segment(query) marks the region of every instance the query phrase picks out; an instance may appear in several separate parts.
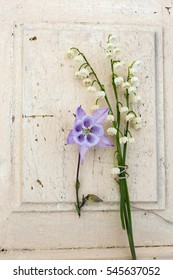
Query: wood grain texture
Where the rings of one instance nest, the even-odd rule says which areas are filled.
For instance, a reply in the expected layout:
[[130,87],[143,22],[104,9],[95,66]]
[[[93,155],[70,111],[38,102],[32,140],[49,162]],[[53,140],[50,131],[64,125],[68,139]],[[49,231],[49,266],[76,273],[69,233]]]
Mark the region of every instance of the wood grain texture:
[[[16,113],[20,111],[19,116],[22,125],[14,128],[19,132],[15,136],[17,145],[14,150],[21,149],[17,138],[20,137],[22,148],[22,154],[16,172],[21,173],[17,176],[21,181],[22,203],[34,203],[45,204],[47,212],[47,203],[55,203],[54,211],[59,210],[67,211],[74,208],[74,176],[76,168],[75,164],[71,166],[71,161],[76,161],[76,146],[70,147],[65,145],[68,132],[73,125],[73,117],[76,107],[80,104],[89,112],[95,98],[93,94],[88,94],[80,82],[74,79],[74,72],[79,66],[65,58],[64,45],[68,49],[72,46],[78,46],[84,51],[106,87],[108,95],[114,107],[114,97],[111,86],[110,71],[110,66],[106,60],[104,47],[107,35],[114,32],[118,35],[120,45],[124,59],[129,66],[136,57],[142,60],[144,64],[143,75],[140,75],[142,85],[140,90],[143,100],[135,109],[144,119],[144,128],[139,132],[132,131],[138,143],[129,147],[128,163],[130,176],[129,181],[131,201],[144,208],[155,209],[164,207],[165,196],[164,165],[163,103],[162,80],[162,30],[157,27],[147,28],[123,27],[99,25],[93,26],[86,24],[73,24],[69,27],[65,24],[47,24],[17,24],[14,30],[15,35],[14,46],[16,52],[20,51],[22,64],[20,66],[17,59],[15,67],[16,73],[22,73],[21,80],[18,76],[16,81],[17,91],[21,84],[21,96],[22,104],[15,106]],[[91,206],[92,210],[107,210],[115,209],[115,201],[119,202],[118,186],[109,174],[113,165],[112,156],[112,149],[93,150],[87,155],[84,166],[81,170],[81,180],[82,190],[85,194],[95,192],[105,203],[99,206]],[[150,170],[146,167],[150,161]],[[86,176],[85,170],[90,170]],[[106,106],[106,103],[102,102],[102,106]],[[126,75],[126,70],[121,74]],[[32,38],[36,38],[33,42]],[[17,183],[18,188],[20,183]]]

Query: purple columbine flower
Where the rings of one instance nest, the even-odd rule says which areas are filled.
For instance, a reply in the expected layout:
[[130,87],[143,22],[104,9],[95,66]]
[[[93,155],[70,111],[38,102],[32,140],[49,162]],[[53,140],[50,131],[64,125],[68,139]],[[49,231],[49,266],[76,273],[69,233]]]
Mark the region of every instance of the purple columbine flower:
[[95,111],[92,116],[90,116],[86,115],[85,111],[80,107],[77,108],[76,113],[75,123],[73,128],[69,133],[67,140],[68,145],[69,144],[73,144],[77,143],[78,145],[79,151],[81,158],[82,164],[84,161],[85,155],[89,148],[93,146],[103,147],[114,146],[110,140],[104,133],[103,124],[107,116],[109,109],[107,108],[101,108]]

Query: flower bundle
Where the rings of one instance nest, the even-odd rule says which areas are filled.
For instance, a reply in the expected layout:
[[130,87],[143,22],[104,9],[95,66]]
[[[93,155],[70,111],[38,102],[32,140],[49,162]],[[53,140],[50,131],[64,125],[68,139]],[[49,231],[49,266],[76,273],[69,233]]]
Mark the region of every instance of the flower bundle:
[[[118,46],[117,37],[109,34],[106,47],[106,58],[110,61],[111,75],[111,79],[115,100],[116,110],[114,111],[105,87],[98,77],[96,73],[84,54],[78,48],[72,47],[67,53],[67,57],[71,58],[79,64],[78,70],[75,74],[75,77],[81,80],[83,85],[87,87],[87,91],[95,95],[95,103],[92,107],[93,114],[89,117],[79,105],[76,111],[75,121],[73,129],[70,131],[67,140],[68,144],[78,144],[79,155],[78,160],[76,182],[76,204],[75,204],[78,215],[80,216],[81,210],[87,200],[89,200],[100,203],[101,199],[93,194],[90,194],[85,197],[83,196],[81,203],[79,200],[79,194],[78,194],[80,185],[79,178],[79,173],[80,161],[84,162],[85,155],[89,148],[93,146],[102,147],[113,147],[113,162],[114,164],[110,172],[118,184],[120,193],[120,213],[121,223],[123,230],[126,230],[128,238],[132,259],[136,259],[136,255],[133,237],[131,210],[127,181],[129,175],[127,172],[128,167],[126,163],[127,148],[128,144],[134,143],[135,139],[132,135],[132,129],[139,130],[142,126],[142,118],[134,110],[134,103],[139,103],[142,97],[138,94],[138,90],[140,83],[137,74],[143,64],[138,60],[134,61],[126,68],[126,64],[126,63],[119,58],[121,50]],[[99,103],[103,98],[107,104],[107,108],[100,108]],[[110,122],[110,125],[105,134],[103,126],[104,121]],[[121,75],[121,73],[125,68],[127,72],[126,76]],[[111,141],[109,137],[113,137]]]

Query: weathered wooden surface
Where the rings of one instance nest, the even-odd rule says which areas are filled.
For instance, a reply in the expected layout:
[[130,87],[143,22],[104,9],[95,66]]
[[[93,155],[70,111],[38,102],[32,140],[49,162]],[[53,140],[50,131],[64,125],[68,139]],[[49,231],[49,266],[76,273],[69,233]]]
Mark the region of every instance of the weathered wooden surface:
[[[76,164],[71,165],[72,161],[77,162],[77,146],[70,147],[65,145],[68,132],[73,125],[75,109],[80,104],[90,112],[90,108],[94,101],[94,94],[89,94],[79,81],[74,80],[74,67],[76,72],[80,64],[66,60],[64,46],[68,49],[72,46],[76,46],[88,54],[89,59],[106,86],[107,92],[113,104],[115,103],[111,85],[110,66],[105,56],[104,46],[108,32],[117,34],[120,40],[119,44],[122,49],[123,59],[127,60],[127,65],[131,64],[136,57],[142,60],[145,66],[141,75],[141,86],[140,90],[143,100],[136,108],[138,113],[144,117],[144,128],[139,132],[132,131],[137,143],[129,148],[129,171],[130,175],[129,182],[131,199],[135,202],[141,202],[136,205],[155,209],[164,206],[164,185],[165,187],[163,164],[164,156],[163,135],[163,105],[162,70],[162,29],[157,27],[147,28],[124,27],[119,31],[120,27],[110,25],[106,26],[101,25],[94,27],[87,24],[74,24],[69,27],[65,24],[35,24],[25,25],[16,23],[14,29],[15,38],[14,43],[15,57],[16,87],[16,98],[15,113],[19,115],[20,126],[17,122],[15,128],[14,165],[16,166],[15,177],[17,181],[14,188],[21,193],[21,203],[37,203],[41,203],[47,208],[47,203],[55,203],[55,210],[66,210],[74,208],[73,202],[75,197],[73,184],[75,180]],[[115,200],[119,201],[118,187],[110,175],[110,170],[113,165],[112,148],[100,150],[92,150],[87,155],[84,166],[81,170],[81,180],[82,190],[85,194],[94,192],[104,200],[103,205],[91,207],[103,210],[115,209]],[[19,165],[15,165],[15,160],[19,161]],[[150,169],[146,168],[150,161]],[[18,64],[20,57],[22,64]],[[17,104],[20,98],[21,104]],[[38,206],[34,205],[35,211]],[[107,105],[103,101],[103,106]],[[126,75],[126,71],[122,74]]]
[[[31,260],[41,260],[45,260],[49,259],[54,260],[79,260],[77,259],[86,260],[128,260],[130,259],[129,255],[128,248],[110,248],[102,249],[98,248],[96,249],[74,249],[52,250],[12,250],[4,251],[0,253],[0,260],[26,260],[24,259]],[[161,260],[167,260],[172,259],[173,251],[173,247],[164,247],[151,247],[135,248],[138,256],[138,260],[145,260],[152,259]]]
[[118,34],[124,60],[130,62],[137,58],[142,59],[145,66],[141,75],[142,86],[140,90],[143,98],[138,109],[144,120],[144,128],[138,133],[134,133],[137,143],[130,148],[128,161],[131,176],[129,180],[130,194],[135,207],[145,210],[133,212],[136,245],[140,246],[173,245],[172,216],[172,165],[173,151],[172,136],[173,132],[171,124],[173,117],[172,91],[170,86],[172,67],[172,1],[103,1],[51,1],[14,1],[10,3],[0,0],[1,7],[0,42],[0,72],[1,80],[0,84],[1,98],[0,181],[1,185],[0,192],[0,246],[10,249],[28,249],[89,248],[123,247],[127,245],[126,235],[122,234],[119,221],[119,213],[111,211],[118,208],[118,196],[117,187],[109,174],[112,163],[112,155],[111,150],[90,151],[81,172],[82,193],[93,192],[100,195],[105,202],[97,206],[87,205],[81,219],[77,217],[73,207],[75,163],[77,155],[75,146],[65,146],[66,137],[73,123],[72,115],[79,103],[89,110],[94,101],[74,77],[74,63],[65,59],[65,52],[72,45],[79,46],[88,56],[111,95],[109,67],[103,48],[107,34],[111,33]]

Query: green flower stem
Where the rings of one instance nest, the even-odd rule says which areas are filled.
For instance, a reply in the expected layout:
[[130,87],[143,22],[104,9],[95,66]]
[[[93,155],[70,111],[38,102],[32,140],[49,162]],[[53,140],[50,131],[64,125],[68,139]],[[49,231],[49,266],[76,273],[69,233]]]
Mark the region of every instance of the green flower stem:
[[[131,211],[129,195],[128,190],[127,184],[127,180],[125,179],[121,179],[120,182],[120,186],[121,184],[122,192],[120,193],[123,193],[125,202],[125,206],[123,210],[124,217],[125,221],[125,225],[128,237],[129,244],[131,252],[132,258],[133,260],[137,259],[136,256],[134,243],[133,236],[132,224]],[[122,173],[124,177],[125,174]]]
[[[81,216],[81,208],[85,205],[86,201],[90,198],[91,200],[91,196],[94,197],[96,202],[101,202],[102,200],[95,196],[96,195],[90,194],[86,196],[87,197],[82,196],[82,200],[80,203],[79,196],[79,192],[80,184],[79,177],[80,165],[81,157],[79,153],[78,158],[77,170],[76,179],[75,189],[76,191],[76,200],[75,207],[79,217]],[[97,201],[96,200],[97,198]]]
[[111,63],[112,77],[112,84],[114,91],[116,101],[117,115],[118,130],[120,126],[120,115],[119,106],[119,102],[117,90],[116,85],[114,81],[114,77],[115,75],[114,71],[113,66],[114,63],[112,59],[111,58]]
[[[101,90],[105,92],[105,89],[103,83],[102,85],[100,81],[97,76],[97,75],[87,59],[83,53],[81,52],[80,51],[78,48],[74,48],[74,47],[70,49],[78,51],[79,54],[82,55],[83,58],[88,65],[93,75],[94,75],[97,82],[100,87]],[[111,105],[108,99],[107,95],[105,95],[105,99],[110,111],[112,115],[114,115],[113,112]]]
[[[119,166],[123,166],[122,163],[122,155],[121,146],[119,140],[119,136],[120,128],[119,130],[120,124],[120,119],[119,102],[117,90],[116,85],[114,81],[114,77],[115,75],[113,67],[114,62],[115,61],[111,60],[112,79],[112,84],[115,96],[116,101],[117,115],[117,124],[116,145],[118,153],[118,164]],[[125,230],[126,226],[125,225],[125,218],[124,214],[125,204],[125,200],[123,186],[121,180],[120,181],[119,185],[120,189],[120,216],[122,228]],[[121,172],[124,169],[120,168]],[[121,177],[122,177],[121,173],[120,176]]]
[[[122,179],[123,190],[125,199],[125,205],[124,212],[126,228],[129,242],[132,257],[135,261],[136,257],[134,242],[133,237],[132,223],[131,210],[129,194],[128,190],[127,181],[126,179]],[[127,143],[124,144],[123,153],[123,160],[122,165],[125,166],[126,164],[126,157],[127,147]],[[129,106],[129,96],[127,88],[126,90],[126,102],[128,108]],[[126,123],[125,134],[123,135],[127,136],[129,127],[129,122]],[[125,172],[123,172],[123,177],[125,177]]]
[[79,67],[78,71],[80,71],[83,66],[88,64],[86,62],[84,63]]
[[76,182],[75,186],[76,192],[76,202],[75,207],[76,205],[76,210],[80,218],[80,211],[81,207],[80,206],[79,195],[79,191],[80,185],[79,178],[80,162],[80,155],[79,153],[78,158],[77,171],[76,178]]
[[[127,184],[127,180],[125,179],[126,175],[125,171],[119,175],[120,196],[120,215],[122,227],[124,229],[126,229],[130,248],[132,259],[136,259],[135,247],[134,244],[132,226],[131,212],[129,195],[128,190]],[[120,118],[119,103],[116,85],[114,82],[114,77],[115,75],[113,67],[114,62],[111,59],[112,80],[112,84],[114,91],[116,101],[117,115],[117,122],[118,128],[116,138],[116,143],[119,156],[118,159],[118,163],[121,167],[126,165],[126,159],[127,143],[124,144],[123,152],[123,156],[121,150],[121,146],[119,142],[119,131],[120,123],[121,119]],[[129,107],[129,97],[128,90],[126,90],[126,99],[127,107]],[[129,124],[129,122],[127,122],[124,135],[127,136],[128,132]],[[121,172],[122,171],[124,169],[120,168]]]
[[130,249],[131,251],[132,259],[135,260],[137,259],[135,251],[134,241],[133,240],[133,236],[131,222],[129,221],[128,212],[125,207],[124,216],[125,214],[125,219],[126,227],[128,238]]
[[[127,141],[124,145],[123,154],[123,163],[125,166],[126,162],[125,164],[126,159],[127,145]],[[126,102],[128,109],[129,107],[129,98],[128,89],[126,89]],[[126,124],[125,133],[124,134],[127,138],[129,126],[129,120]]]
[[120,214],[121,224],[124,231],[126,229],[125,222],[124,212],[125,206],[125,200],[124,195],[123,186],[120,180],[119,184],[120,190]]

